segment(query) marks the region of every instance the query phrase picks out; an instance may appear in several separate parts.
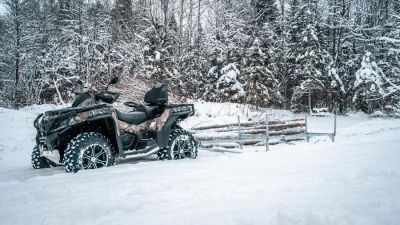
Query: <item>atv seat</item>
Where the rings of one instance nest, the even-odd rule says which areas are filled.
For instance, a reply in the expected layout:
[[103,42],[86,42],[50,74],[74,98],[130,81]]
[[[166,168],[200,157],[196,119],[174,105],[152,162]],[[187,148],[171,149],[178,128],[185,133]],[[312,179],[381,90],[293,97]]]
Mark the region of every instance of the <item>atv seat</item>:
[[140,124],[149,119],[146,114],[145,112],[136,111],[132,112],[123,112],[116,110],[117,115],[118,119],[129,124],[133,124],[136,125]]
[[161,84],[156,84],[153,88],[146,93],[144,100],[148,105],[139,105],[135,107],[135,111],[131,112],[127,112],[127,113],[116,110],[118,119],[124,122],[131,124],[137,125],[142,123],[147,120],[152,119],[162,114],[168,101],[168,94],[165,85]]
[[141,105],[137,105],[139,106],[135,107],[136,111],[140,112],[144,112],[149,119],[154,117],[158,114],[158,110],[159,111],[157,106]]

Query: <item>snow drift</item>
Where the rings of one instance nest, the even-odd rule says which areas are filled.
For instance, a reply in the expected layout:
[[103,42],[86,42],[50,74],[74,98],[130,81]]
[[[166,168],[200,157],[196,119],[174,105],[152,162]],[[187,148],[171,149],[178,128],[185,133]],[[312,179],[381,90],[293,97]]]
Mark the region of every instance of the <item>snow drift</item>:
[[[302,224],[306,225],[321,224],[329,225],[348,224],[377,224],[396,225],[400,220],[400,156],[398,152],[400,128],[400,120],[371,120],[362,116],[338,117],[338,141],[334,143],[320,139],[314,139],[309,143],[301,142],[294,145],[272,145],[270,152],[264,152],[264,147],[254,148],[241,154],[226,154],[204,151],[200,152],[198,160],[170,161],[157,161],[152,157],[141,160],[124,160],[115,166],[97,170],[81,171],[76,174],[66,174],[62,168],[54,168],[39,170],[33,170],[30,165],[30,155],[35,135],[32,121],[38,111],[42,111],[46,108],[26,108],[19,111],[0,108],[0,224],[133,224],[273,224]],[[218,104],[198,103],[198,119],[208,112],[217,111]],[[212,113],[207,118],[213,122],[219,122],[220,118]],[[196,122],[192,121],[184,126],[190,126]],[[231,117],[224,114],[227,120]]]

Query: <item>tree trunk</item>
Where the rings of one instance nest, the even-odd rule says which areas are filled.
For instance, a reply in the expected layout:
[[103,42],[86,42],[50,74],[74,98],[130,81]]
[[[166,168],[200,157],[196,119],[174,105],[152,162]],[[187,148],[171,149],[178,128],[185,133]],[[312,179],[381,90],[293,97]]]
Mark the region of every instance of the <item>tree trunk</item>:
[[180,0],[180,10],[179,27],[179,40],[178,55],[181,60],[182,49],[182,45],[183,39],[182,41],[183,24],[184,8],[184,1],[186,0]]
[[[197,52],[197,63],[199,64],[197,67],[197,81],[201,81],[201,77],[200,54],[201,28],[201,19],[200,21],[201,13],[201,0],[198,0],[198,5],[197,24],[197,38],[196,42]],[[201,82],[195,84],[195,98],[198,99],[200,94],[199,85]]]
[[21,23],[20,19],[21,15],[21,4],[19,0],[15,0],[14,3],[15,10],[14,19],[14,23],[16,35],[15,50],[15,90],[19,89],[18,88],[19,83],[20,79],[20,74],[21,54]]
[[61,93],[60,94],[59,89],[56,81],[53,79],[53,82],[58,96],[61,104],[63,105],[67,105],[66,104],[62,98]]
[[289,109],[288,98],[288,87],[287,82],[285,79],[284,86],[284,96],[285,100],[284,102],[285,106],[284,106],[287,111]]
[[309,113],[312,114],[312,95],[311,97],[312,93],[310,88],[309,90],[308,101],[309,109]]

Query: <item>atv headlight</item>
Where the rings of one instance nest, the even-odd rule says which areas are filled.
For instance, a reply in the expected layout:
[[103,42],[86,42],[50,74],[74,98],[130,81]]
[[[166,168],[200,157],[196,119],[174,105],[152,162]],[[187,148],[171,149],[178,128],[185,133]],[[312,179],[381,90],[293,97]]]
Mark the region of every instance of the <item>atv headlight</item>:
[[33,124],[36,129],[38,129],[38,126],[41,121],[43,118],[43,113],[40,114],[35,118],[34,123],[35,124]]

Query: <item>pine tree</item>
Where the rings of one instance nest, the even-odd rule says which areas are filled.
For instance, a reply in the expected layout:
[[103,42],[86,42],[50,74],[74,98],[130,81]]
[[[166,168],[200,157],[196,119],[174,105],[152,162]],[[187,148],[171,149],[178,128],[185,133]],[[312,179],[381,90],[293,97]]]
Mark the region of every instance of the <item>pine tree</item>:
[[113,29],[113,41],[121,40],[128,41],[132,38],[133,38],[134,31],[133,20],[133,13],[132,0],[116,0],[114,4],[114,8],[112,10]]
[[[206,57],[209,62],[208,67],[209,69],[204,79],[204,90],[203,99],[214,101],[218,99],[219,94],[216,91],[216,81],[223,75],[222,72],[224,67],[230,67],[233,63],[238,70],[242,69],[239,66],[244,55],[243,50],[245,44],[248,38],[245,32],[246,23],[244,19],[245,10],[243,10],[243,1],[232,1],[226,0],[217,3],[215,6],[215,14],[213,17],[212,29],[206,37],[206,44],[207,48]],[[244,13],[240,15],[238,8]]]
[[0,105],[4,107],[5,106],[12,107],[12,100],[14,85],[14,80],[11,75],[13,70],[13,60],[9,53],[11,53],[13,45],[11,36],[9,32],[9,26],[10,24],[5,21],[7,20],[6,16],[0,15],[0,49],[3,49],[0,52]]
[[[321,51],[317,31],[316,23],[315,2],[310,0],[303,5],[295,8],[294,16],[289,27],[291,27],[290,34],[290,62],[294,72],[292,80],[293,93],[291,99],[291,108],[294,110],[305,110],[306,102],[305,94],[308,93],[310,99],[312,93],[320,95],[324,90],[326,82],[326,77],[321,70]],[[309,110],[311,110],[312,105],[309,105]]]
[[278,18],[278,11],[276,7],[276,1],[274,0],[252,0],[251,2],[251,6],[253,10],[254,15],[253,16],[255,24],[260,27],[264,26],[265,23],[275,23],[277,18]]
[[224,102],[236,102],[242,98],[245,94],[245,92],[243,88],[243,84],[239,82],[240,71],[238,70],[236,66],[232,63],[224,67],[220,70],[221,75],[217,81],[216,85],[217,99],[218,100]]
[[25,32],[26,17],[23,10],[26,10],[24,2],[20,0],[9,0],[4,2],[7,7],[9,16],[6,19],[6,25],[7,29],[6,33],[9,33],[8,37],[11,45],[8,60],[6,59],[12,66],[9,67],[10,71],[8,71],[9,76],[9,80],[14,81],[14,86],[9,90],[12,94],[12,99],[16,107],[20,107],[24,100],[21,91],[20,83],[21,79],[21,69],[22,59],[25,53],[24,48],[22,41],[25,35],[24,30]]
[[0,57],[1,66],[5,76],[4,88],[5,88],[4,98],[10,100],[14,103],[14,107],[19,107],[31,103],[29,98],[26,97],[31,95],[32,87],[33,87],[32,83],[34,76],[40,68],[36,65],[40,64],[39,52],[40,48],[38,45],[41,35],[38,28],[39,9],[40,10],[38,1],[7,0],[4,3],[7,9],[5,16],[3,16],[1,28],[4,33],[0,38],[2,43],[4,46],[4,53]]
[[222,68],[222,60],[220,60],[220,55],[216,52],[215,58],[211,61],[212,67],[211,67],[203,78],[201,82],[205,84],[202,89],[203,93],[202,98],[203,99],[207,101],[217,101],[218,97],[217,89],[216,85],[218,80],[221,75],[220,72]]
[[274,105],[280,105],[282,102],[282,98],[279,92],[279,83],[277,78],[278,74],[277,61],[280,50],[277,46],[277,41],[278,37],[277,32],[279,30],[277,21],[278,15],[276,6],[274,0],[263,1],[257,0],[253,0],[251,4],[252,17],[249,23],[250,31],[256,37],[246,52],[243,73],[244,80],[246,81],[246,102],[259,106]]
[[355,75],[355,81],[354,85],[355,93],[352,101],[356,104],[356,109],[360,109],[368,113],[372,113],[374,109],[383,109],[383,98],[386,94],[387,80],[382,70],[378,66],[372,59],[372,55],[370,52],[366,52],[361,63],[361,67]]
[[251,47],[249,48],[245,57],[246,62],[243,71],[243,79],[245,80],[246,102],[254,105],[264,107],[270,105],[277,105],[283,100],[278,90],[278,81],[274,75],[275,68],[269,69],[265,63],[269,61],[266,54],[262,50],[260,45],[260,41],[256,39]]
[[110,14],[107,7],[108,6],[98,1],[93,4],[89,6],[88,10],[87,21],[86,21],[88,29],[87,30],[87,38],[85,43],[87,51],[87,60],[89,67],[87,71],[94,77],[94,83],[104,83],[108,81],[112,75],[112,69],[113,65],[112,58],[114,58],[114,55],[112,51],[114,46],[112,41],[111,22]]

